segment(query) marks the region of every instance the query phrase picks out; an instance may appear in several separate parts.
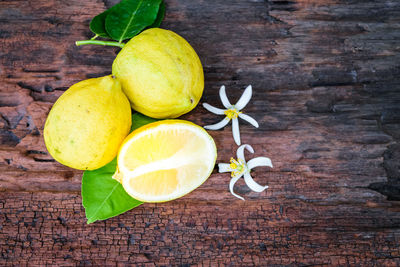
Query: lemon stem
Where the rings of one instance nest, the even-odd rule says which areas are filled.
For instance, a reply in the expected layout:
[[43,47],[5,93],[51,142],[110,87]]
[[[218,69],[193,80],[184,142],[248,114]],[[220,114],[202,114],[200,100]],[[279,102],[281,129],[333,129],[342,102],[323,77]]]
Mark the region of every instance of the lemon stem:
[[112,46],[116,46],[122,48],[123,48],[125,44],[123,43],[116,42],[112,41],[108,41],[94,40],[90,39],[92,40],[85,40],[77,41],[74,43],[78,46],[91,44],[96,45]]

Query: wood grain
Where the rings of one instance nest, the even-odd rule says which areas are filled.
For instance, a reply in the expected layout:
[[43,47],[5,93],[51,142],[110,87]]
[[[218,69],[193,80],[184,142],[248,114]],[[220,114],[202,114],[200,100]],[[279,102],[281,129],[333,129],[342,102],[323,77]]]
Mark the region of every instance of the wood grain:
[[[0,265],[109,266],[119,265],[158,266],[223,266],[298,266],[319,265],[400,266],[400,74],[400,2],[393,0],[384,1],[362,0],[325,0],[265,1],[255,0],[211,1],[167,0],[167,15],[161,27],[173,30],[188,40],[199,54],[204,67],[206,85],[202,101],[221,107],[217,90],[224,84],[232,102],[238,99],[246,85],[252,84],[254,91],[252,100],[244,111],[260,123],[260,129],[241,123],[242,142],[250,144],[255,148],[255,156],[269,156],[275,169],[257,168],[253,175],[259,183],[270,185],[264,193],[252,193],[241,180],[234,189],[247,200],[241,201],[233,197],[228,191],[229,175],[215,172],[200,188],[178,200],[162,204],[146,204],[113,219],[86,225],[80,194],[81,173],[58,164],[47,153],[42,137],[44,121],[54,101],[72,84],[84,79],[109,74],[118,48],[92,46],[76,47],[73,42],[91,37],[88,25],[91,18],[117,1],[108,1],[6,0],[0,4]],[[218,162],[227,162],[237,151],[229,127],[212,133],[218,148]],[[202,125],[216,122],[222,118],[208,113],[200,106],[182,118]]]

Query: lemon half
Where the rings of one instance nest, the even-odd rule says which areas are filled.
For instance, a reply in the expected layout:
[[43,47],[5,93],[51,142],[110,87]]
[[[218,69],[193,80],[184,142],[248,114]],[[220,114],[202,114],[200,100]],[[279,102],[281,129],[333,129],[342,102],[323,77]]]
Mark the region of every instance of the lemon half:
[[211,136],[201,127],[190,122],[182,120],[166,120],[149,124],[134,131],[125,139],[120,149],[118,156],[118,166],[117,171],[114,176],[123,186],[127,193],[134,198],[144,202],[162,202],[172,200],[180,197],[190,192],[200,186],[210,175],[214,167],[217,155],[216,146]]

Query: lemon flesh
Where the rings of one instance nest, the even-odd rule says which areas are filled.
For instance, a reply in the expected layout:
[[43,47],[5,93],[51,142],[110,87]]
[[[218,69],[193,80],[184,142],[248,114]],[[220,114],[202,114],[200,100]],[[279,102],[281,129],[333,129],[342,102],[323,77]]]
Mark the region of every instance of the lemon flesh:
[[49,113],[44,128],[44,138],[47,149],[54,159],[62,164],[72,168],[83,170],[91,170],[99,168],[111,161],[117,154],[121,143],[128,134],[131,126],[131,108],[128,100],[121,90],[120,83],[115,79],[109,76],[82,81],[70,87],[56,102]]
[[190,122],[182,120],[167,120],[149,124],[134,131],[127,137],[122,145],[118,154],[118,170],[114,176],[123,186],[127,193],[136,199],[146,202],[162,202],[172,200],[180,197],[190,192],[201,185],[210,175],[214,167],[217,155],[215,143],[210,135],[202,128]]
[[171,31],[157,28],[153,28],[144,31],[130,40],[119,53],[113,63],[112,70],[113,74],[120,80],[123,90],[131,102],[132,108],[148,116],[155,118],[175,118],[192,110],[198,103],[201,97],[204,87],[204,78],[203,69],[199,58],[194,50],[187,41],[177,34]]

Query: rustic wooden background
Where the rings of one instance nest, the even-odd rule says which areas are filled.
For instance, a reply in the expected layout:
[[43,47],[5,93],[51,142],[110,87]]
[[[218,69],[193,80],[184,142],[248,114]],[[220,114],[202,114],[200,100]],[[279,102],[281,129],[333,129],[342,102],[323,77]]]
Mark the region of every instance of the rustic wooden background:
[[[261,194],[249,191],[242,181],[236,185],[236,191],[245,197],[246,201],[235,199],[228,191],[229,174],[219,174],[215,171],[206,183],[192,193],[178,200],[162,204],[146,204],[115,218],[87,225],[80,195],[81,172],[64,167],[53,160],[46,151],[42,136],[45,118],[54,101],[72,84],[84,79],[109,74],[118,48],[93,46],[76,47],[73,42],[91,37],[88,27],[90,19],[116,2],[109,0],[68,1],[54,0],[34,0],[30,1],[2,0],[0,7],[0,265],[40,265],[69,266],[84,265],[203,266],[294,266],[327,265],[400,266],[400,1],[350,0],[230,0],[167,0],[167,15],[161,27],[173,30],[187,39],[198,53],[204,65],[206,85],[202,101],[219,106],[218,88],[224,83],[233,100],[238,99],[246,85],[253,84],[254,96],[244,111],[258,120],[261,126],[257,129],[241,123],[242,141],[253,145],[257,156],[269,156],[275,167],[273,171],[259,167],[253,175],[257,181],[271,187]],[[218,162],[227,162],[237,149],[231,135],[231,127],[211,133],[219,148]],[[208,113],[199,105],[194,111],[182,117],[201,125],[217,122],[222,118]]]

